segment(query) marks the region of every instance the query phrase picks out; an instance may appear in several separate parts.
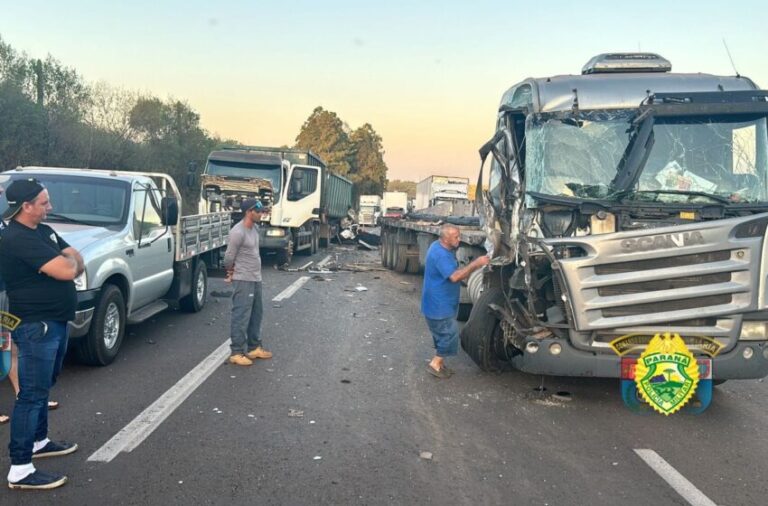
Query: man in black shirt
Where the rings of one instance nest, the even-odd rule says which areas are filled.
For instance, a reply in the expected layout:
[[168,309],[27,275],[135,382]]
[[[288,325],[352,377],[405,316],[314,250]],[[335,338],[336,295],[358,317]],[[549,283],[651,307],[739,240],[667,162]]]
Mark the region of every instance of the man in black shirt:
[[6,191],[9,206],[2,218],[10,221],[0,240],[0,274],[5,282],[10,305],[10,313],[20,319],[20,323],[14,330],[12,336],[18,350],[18,373],[20,390],[11,419],[9,487],[13,489],[50,489],[63,485],[67,480],[66,476],[51,474],[35,469],[31,459],[69,454],[77,449],[78,445],[48,440],[47,405],[49,392],[61,369],[67,346],[67,321],[74,319],[77,301],[74,279],[84,271],[82,256],[48,226],[41,223],[52,208],[47,190],[33,178],[13,181]]

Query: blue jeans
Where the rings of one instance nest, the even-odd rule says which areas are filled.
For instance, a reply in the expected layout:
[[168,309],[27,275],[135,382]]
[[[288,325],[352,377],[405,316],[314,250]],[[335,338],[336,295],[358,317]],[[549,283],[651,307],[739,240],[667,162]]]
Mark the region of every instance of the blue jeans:
[[232,281],[233,289],[231,323],[231,354],[244,354],[261,346],[261,339],[260,335],[263,312],[262,299],[262,282],[240,281]]
[[453,317],[441,319],[434,319],[426,318],[428,327],[432,335],[437,356],[441,357],[454,356],[458,354],[459,334],[459,329],[456,321]]
[[45,440],[48,432],[48,408],[49,390],[55,383],[62,366],[67,347],[67,322],[63,321],[26,322],[21,324],[13,331],[13,340],[18,350],[18,371],[20,391],[12,413],[9,448],[12,466],[32,463],[33,442]]

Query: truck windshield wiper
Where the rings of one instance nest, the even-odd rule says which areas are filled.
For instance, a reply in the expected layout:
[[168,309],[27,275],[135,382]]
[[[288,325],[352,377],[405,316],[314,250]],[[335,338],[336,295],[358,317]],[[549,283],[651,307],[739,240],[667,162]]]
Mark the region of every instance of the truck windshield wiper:
[[78,224],[88,225],[92,225],[92,222],[83,221],[64,215],[56,213],[47,213],[47,218],[52,218],[52,219],[69,223]]
[[647,109],[632,121],[631,130],[635,130],[618,165],[616,175],[610,184],[610,188],[614,189],[620,193],[626,191],[634,186],[647,161],[654,142],[653,126],[655,122],[653,113],[651,109]]
[[726,204],[731,204],[733,203],[729,198],[704,192],[697,191],[677,190],[668,190],[658,189],[656,190],[640,190],[620,192],[616,194],[619,197],[635,194],[652,194],[656,195],[665,194],[677,195],[696,196],[706,197],[718,202]]

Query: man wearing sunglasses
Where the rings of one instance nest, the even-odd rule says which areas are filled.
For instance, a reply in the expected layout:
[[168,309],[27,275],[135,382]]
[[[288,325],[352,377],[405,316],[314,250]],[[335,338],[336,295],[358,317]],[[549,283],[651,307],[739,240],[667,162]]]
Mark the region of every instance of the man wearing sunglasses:
[[3,213],[2,220],[10,220],[0,240],[0,273],[5,282],[10,305],[10,313],[20,319],[20,323],[13,331],[12,338],[18,350],[18,372],[20,389],[11,419],[10,450],[11,464],[8,479],[10,489],[53,489],[66,483],[68,477],[37,470],[32,463],[33,459],[65,455],[76,451],[77,444],[53,441],[48,438],[47,406],[50,388],[54,385],[61,369],[67,346],[67,322],[74,319],[77,301],[74,279],[84,271],[83,258],[50,227],[42,223],[52,208],[47,190],[36,179],[20,179],[12,182],[5,191],[9,208]]

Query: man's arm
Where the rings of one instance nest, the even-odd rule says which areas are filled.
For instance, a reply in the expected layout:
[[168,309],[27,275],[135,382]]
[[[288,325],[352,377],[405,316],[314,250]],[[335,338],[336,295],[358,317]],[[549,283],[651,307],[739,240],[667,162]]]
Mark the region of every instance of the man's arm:
[[75,248],[71,247],[66,247],[68,248],[63,249],[61,253],[65,256],[74,259],[77,264],[77,277],[84,272],[84,260],[80,254]]
[[481,268],[490,263],[490,258],[486,255],[482,255],[474,260],[464,267],[456,270],[449,278],[450,282],[456,283],[461,281],[469,277],[471,273]]
[[228,245],[224,257],[224,266],[227,271],[233,270],[235,259],[243,241],[243,234],[241,234],[237,231],[230,231]]
[[52,259],[43,265],[40,269],[41,272],[55,279],[62,281],[70,281],[75,279],[79,274],[77,261],[73,257],[67,256],[62,254]]

